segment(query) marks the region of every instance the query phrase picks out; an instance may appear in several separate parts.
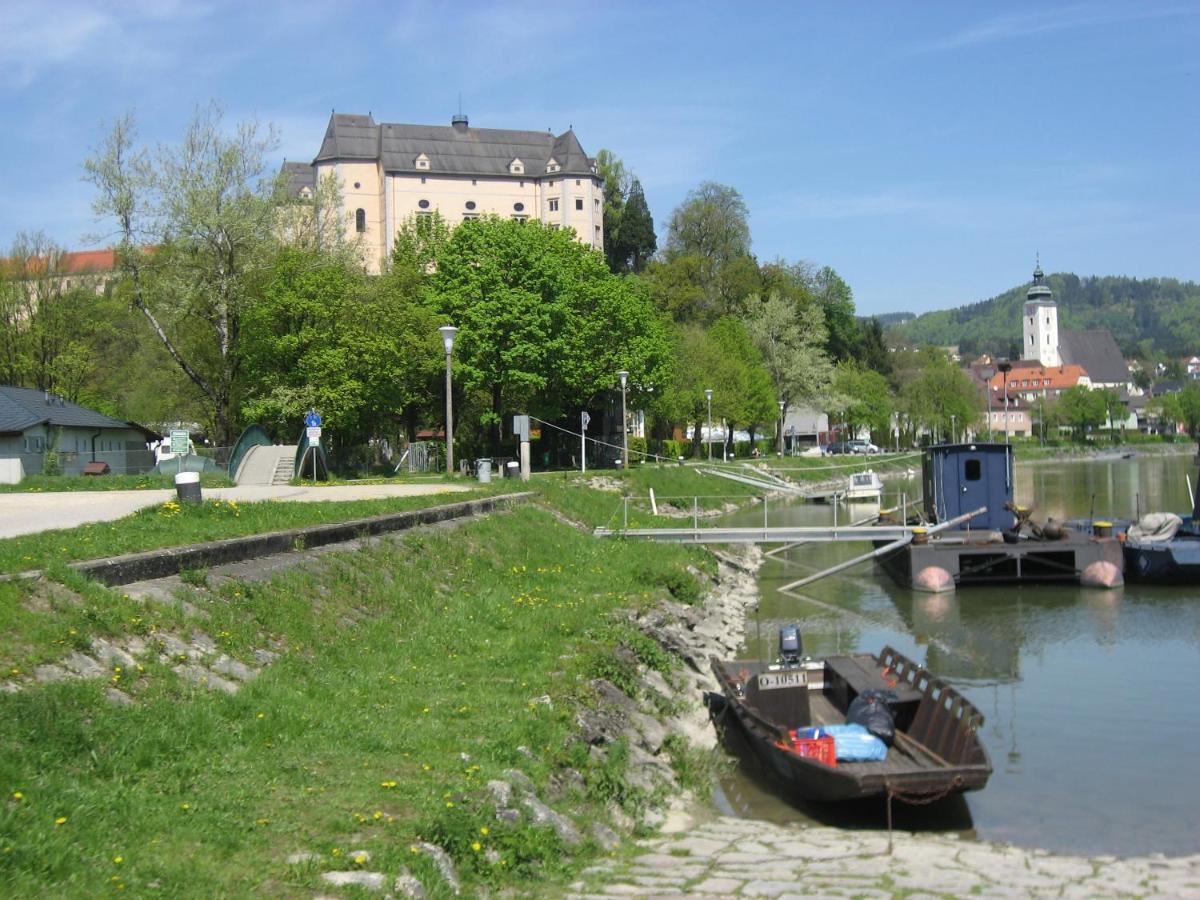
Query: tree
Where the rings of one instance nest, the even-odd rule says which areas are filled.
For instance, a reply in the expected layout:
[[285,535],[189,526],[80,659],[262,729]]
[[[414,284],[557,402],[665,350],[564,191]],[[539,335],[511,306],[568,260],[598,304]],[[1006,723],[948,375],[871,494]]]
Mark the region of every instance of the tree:
[[715,373],[714,412],[728,421],[727,442],[732,450],[732,432],[736,426],[746,426],[753,442],[755,433],[763,423],[774,421],[778,411],[776,395],[761,356],[743,322],[732,316],[724,316],[709,329],[709,338],[720,353]]
[[1076,385],[1063,391],[1058,400],[1058,407],[1062,422],[1072,428],[1075,441],[1085,441],[1088,432],[1103,425],[1106,419],[1106,402],[1100,391],[1094,391],[1083,385]]
[[161,147],[154,153],[137,147],[133,119],[128,116],[118,120],[96,153],[84,163],[86,176],[99,191],[93,205],[97,214],[115,220],[118,270],[129,280],[131,302],[145,317],[155,335],[206,402],[211,433],[219,445],[231,445],[236,427],[242,360],[240,346],[243,314],[277,245],[278,212],[283,202],[280,180],[267,172],[267,155],[276,145],[274,134],[255,123],[240,124],[229,136],[223,131],[221,110],[212,105],[197,112],[178,147]]
[[664,265],[669,269],[680,265],[699,292],[694,306],[672,303],[682,320],[713,322],[722,315],[739,312],[742,301],[759,288],[758,266],[750,254],[750,232],[746,204],[736,189],[707,181],[688,194],[669,221]]
[[919,366],[914,377],[902,388],[900,408],[912,430],[928,429],[935,437],[948,437],[956,422],[966,429],[968,423],[978,422],[984,404],[970,376],[956,365],[942,352],[928,347],[917,356]]
[[441,371],[442,353],[434,316],[388,274],[370,279],[340,255],[290,248],[279,253],[260,293],[249,302],[244,313],[241,348],[247,385],[246,415],[288,436],[309,408],[320,409],[329,432],[344,444],[361,444],[373,437],[394,434],[396,422],[429,399]]
[[[618,241],[614,254],[620,265],[619,271],[642,272],[658,247],[653,220],[640,181],[634,177],[622,211],[617,235]],[[606,232],[606,248],[609,240]]]
[[850,433],[855,435],[861,427],[868,427],[877,444],[886,445],[890,425],[895,406],[891,390],[885,377],[881,374],[872,370],[861,368],[852,362],[844,362],[838,365],[833,380],[833,389],[837,397],[841,398],[843,404],[838,411],[841,422],[845,423]]
[[[720,387],[718,380],[722,362],[722,352],[703,327],[695,324],[676,326],[672,338],[673,358],[685,362],[675,366],[672,377],[656,405],[656,412],[669,422],[693,423],[692,456],[701,456],[702,436],[708,422],[708,405],[705,390],[712,389],[716,395]],[[715,415],[720,418],[719,405],[713,409]]]
[[1190,437],[1194,440],[1200,440],[1200,385],[1189,383],[1178,395],[1178,420],[1186,429]]
[[644,294],[609,271],[602,256],[574,240],[570,234],[536,222],[523,223],[488,216],[456,227],[438,259],[436,273],[431,276],[431,296],[438,313],[461,329],[456,344],[456,378],[465,388],[485,391],[488,400],[480,423],[491,427],[495,444],[502,412],[509,409],[555,415],[572,406],[579,408],[611,385],[619,369],[630,371],[630,383],[645,391],[660,388],[669,376],[669,345],[664,327]]
[[826,339],[823,314],[818,306],[807,300],[787,300],[776,290],[764,300],[754,298],[748,302],[747,330],[762,357],[763,364],[773,384],[776,396],[785,403],[785,409],[797,405],[824,408],[833,374],[832,365],[824,350]]
[[844,361],[853,358],[860,341],[860,334],[855,312],[852,292],[848,284],[830,267],[823,267],[813,275],[812,291],[824,311],[826,326],[829,337],[828,352],[835,361]]

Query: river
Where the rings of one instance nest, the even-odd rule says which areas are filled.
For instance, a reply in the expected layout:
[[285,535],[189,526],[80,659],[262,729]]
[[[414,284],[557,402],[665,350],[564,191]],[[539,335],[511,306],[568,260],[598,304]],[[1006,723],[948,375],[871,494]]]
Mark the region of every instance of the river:
[[[807,655],[856,651],[875,652],[888,643],[958,687],[987,717],[982,733],[995,768],[987,789],[933,811],[908,810],[899,826],[960,831],[964,836],[1085,855],[1189,854],[1200,851],[1200,586],[1160,587],[1133,585],[1110,591],[1046,585],[966,588],[951,594],[929,595],[901,589],[869,562],[803,588],[807,601],[779,595],[777,587],[864,551],[863,544],[811,544],[791,551],[786,563],[768,559],[760,574],[762,609],[748,618],[746,659],[774,655],[778,627],[792,622],[801,625]],[[1076,462],[1017,464],[1014,478],[1016,502],[1032,506],[1034,520],[1086,515],[1128,517],[1139,511],[1190,511],[1186,476],[1197,473],[1190,454]],[[878,827],[879,810],[845,812],[783,803],[753,769],[744,764],[724,779],[715,802],[722,812],[777,821],[811,818],[826,823]],[[771,506],[769,525],[831,523],[832,506],[795,503]],[[762,524],[764,515],[760,506],[729,517],[728,524]],[[920,493],[916,478],[888,481],[888,493]],[[865,510],[842,506],[838,521]]]

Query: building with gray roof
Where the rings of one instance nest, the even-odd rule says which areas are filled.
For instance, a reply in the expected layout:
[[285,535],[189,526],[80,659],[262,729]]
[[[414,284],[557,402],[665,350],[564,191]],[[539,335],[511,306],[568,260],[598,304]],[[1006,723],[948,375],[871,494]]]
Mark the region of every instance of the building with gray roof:
[[156,433],[137,424],[118,420],[91,409],[67,401],[48,392],[22,387],[0,386],[0,481],[19,481],[22,475],[41,473],[48,453],[54,451],[64,474],[80,474],[87,462],[108,462],[112,471],[146,471],[155,464],[146,442],[159,438]]
[[537,220],[556,228],[571,229],[578,240],[596,249],[603,249],[603,182],[572,129],[560,133],[470,127],[467,116],[459,114],[447,126],[377,123],[371,115],[332,113],[319,149],[311,165],[287,163],[284,170],[292,197],[311,196],[319,180],[335,178],[342,200],[341,216],[347,236],[359,242],[367,265],[378,272],[404,223],[437,213],[451,226],[489,214],[520,221]]

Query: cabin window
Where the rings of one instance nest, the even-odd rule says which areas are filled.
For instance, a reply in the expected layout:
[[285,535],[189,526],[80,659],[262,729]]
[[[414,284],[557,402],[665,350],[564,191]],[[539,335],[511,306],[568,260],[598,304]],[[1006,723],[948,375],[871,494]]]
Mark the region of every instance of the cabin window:
[[584,207],[583,198],[576,198],[575,203],[575,207],[577,211],[582,211]]
[[366,214],[364,209],[358,208],[355,214],[355,225],[357,233],[363,233],[367,231],[366,218]]
[[965,461],[964,468],[964,476],[966,481],[977,481],[981,479],[981,460],[974,458],[970,458]]

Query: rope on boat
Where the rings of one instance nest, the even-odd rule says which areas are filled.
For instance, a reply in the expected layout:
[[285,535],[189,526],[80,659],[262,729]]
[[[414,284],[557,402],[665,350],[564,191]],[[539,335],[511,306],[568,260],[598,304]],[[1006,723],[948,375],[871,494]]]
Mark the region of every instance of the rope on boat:
[[888,841],[888,855],[893,853],[893,821],[892,804],[893,798],[912,806],[926,806],[942,800],[961,787],[961,777],[956,776],[947,787],[939,791],[930,793],[916,792],[907,792],[896,789],[890,782],[885,783],[886,789],[886,810]]

